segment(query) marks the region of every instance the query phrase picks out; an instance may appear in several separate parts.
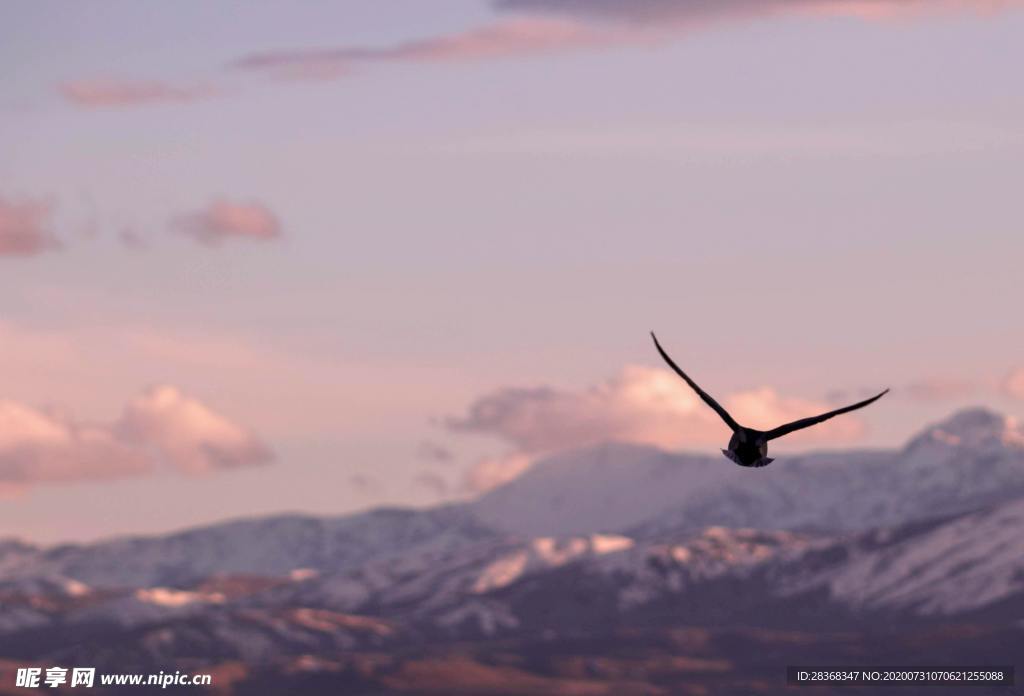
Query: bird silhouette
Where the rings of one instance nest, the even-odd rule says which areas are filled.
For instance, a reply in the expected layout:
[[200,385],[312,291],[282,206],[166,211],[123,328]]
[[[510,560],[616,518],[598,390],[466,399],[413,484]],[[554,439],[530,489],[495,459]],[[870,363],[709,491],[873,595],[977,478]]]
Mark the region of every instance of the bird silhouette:
[[659,343],[655,334],[651,332],[656,348],[663,359],[697,394],[701,399],[717,413],[733,432],[727,448],[722,450],[724,455],[738,465],[746,467],[761,467],[766,466],[775,460],[767,457],[767,445],[769,441],[825,421],[835,416],[865,407],[888,393],[889,389],[863,401],[818,415],[794,421],[766,431],[757,430],[740,425],[731,416],[717,401],[704,391],[672,360]]

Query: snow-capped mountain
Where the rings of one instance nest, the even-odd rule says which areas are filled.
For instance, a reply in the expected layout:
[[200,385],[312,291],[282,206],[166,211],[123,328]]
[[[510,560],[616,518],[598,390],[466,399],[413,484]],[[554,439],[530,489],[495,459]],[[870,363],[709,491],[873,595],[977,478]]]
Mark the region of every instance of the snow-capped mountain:
[[414,624],[428,633],[487,636],[574,630],[610,623],[719,622],[761,621],[781,626],[832,623],[885,614],[920,620],[988,613],[1010,623],[1024,619],[1024,497],[980,512],[839,536],[711,527],[696,535],[660,540],[598,535],[478,545],[468,553],[418,559],[410,557],[352,572],[321,576],[279,588],[259,601],[377,615]]
[[623,534],[640,540],[685,537],[711,526],[832,533],[858,530],[956,514],[1024,495],[1024,431],[1007,419],[983,409],[964,411],[923,431],[900,450],[832,452],[785,457],[768,468],[750,470],[732,466],[721,457],[672,454],[645,446],[609,444],[569,453],[541,462],[519,478],[467,505],[451,505],[425,510],[382,509],[333,519],[296,515],[234,521],[163,536],[126,538],[91,544],[71,544],[46,549],[15,541],[0,541],[0,583],[45,578],[74,581],[95,588],[181,586],[218,574],[249,574],[278,577],[306,569],[323,575],[371,567],[378,560],[424,553],[442,557],[486,542],[497,549],[510,540],[528,541],[538,537],[583,537],[594,534]]
[[470,506],[475,515],[492,526],[526,536],[545,535],[571,535],[595,532],[617,532],[635,525],[704,491],[717,489],[730,483],[733,470],[723,465],[720,457],[672,454],[649,446],[615,443],[608,443],[558,455],[539,462],[520,477],[484,495]]
[[953,621],[978,623],[1004,633],[987,645],[1001,646],[1024,625],[1024,438],[1014,423],[984,410],[970,410],[923,430],[899,450],[821,453],[784,458],[764,470],[742,470],[717,457],[674,455],[645,447],[610,444],[556,457],[473,503],[422,510],[385,509],[343,517],[280,516],[226,523],[159,537],[143,537],[45,549],[18,542],[0,542],[0,657],[163,668],[176,664],[275,664],[288,675],[342,668],[322,656],[416,654],[473,641],[600,641],[687,627],[751,626],[776,631],[861,630],[896,616],[907,626]]
[[380,509],[350,516],[327,518],[293,515],[234,521],[163,536],[126,538],[92,544],[66,545],[45,549],[14,542],[0,545],[0,581],[18,578],[67,577],[97,588],[185,585],[215,574],[253,574],[267,576],[286,576],[295,570],[310,569],[320,572],[359,567],[378,557],[401,554],[412,548],[443,551],[497,535],[465,510],[450,506],[428,510]]
[[1006,504],[939,522],[911,524],[900,528],[876,530],[828,548],[836,561],[814,568],[797,563],[792,570],[797,574],[787,580],[788,591],[824,587],[833,599],[860,610],[880,609],[905,611],[928,616],[949,616],[999,608],[1010,609],[1009,603],[1017,606],[1003,617],[1024,618],[1024,498]]
[[22,587],[8,594],[0,610],[0,650],[19,644],[28,636],[51,651],[92,648],[132,633],[146,638],[132,649],[151,661],[198,644],[234,659],[258,659],[280,654],[301,654],[320,644],[349,649],[371,645],[406,645],[471,638],[515,637],[601,631],[620,626],[725,625],[752,623],[790,629],[851,625],[885,614],[908,622],[980,615],[1010,626],[1024,617],[1024,498],[983,511],[839,537],[714,527],[694,536],[658,540],[599,535],[521,540],[489,536],[457,548],[440,549],[422,545],[345,570],[295,572],[285,577],[219,576],[183,588],[155,587],[98,590],[65,582]]
[[925,429],[901,449],[824,452],[782,457],[764,470],[733,467],[723,457],[670,454],[650,447],[607,445],[542,461],[516,480],[482,497],[471,506],[476,516],[497,528],[528,535],[562,535],[589,532],[624,533],[644,537],[695,531],[710,526],[826,531],[850,531],[957,513],[1024,495],[1024,431],[1011,420],[984,409],[971,409]]

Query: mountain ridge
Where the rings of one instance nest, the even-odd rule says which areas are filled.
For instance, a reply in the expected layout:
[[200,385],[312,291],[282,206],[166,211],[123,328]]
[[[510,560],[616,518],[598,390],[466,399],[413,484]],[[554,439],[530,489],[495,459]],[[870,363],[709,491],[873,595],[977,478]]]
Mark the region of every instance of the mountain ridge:
[[[158,577],[137,563],[109,581],[182,583],[197,575],[219,572],[274,572],[284,575],[296,568],[333,569],[337,564],[358,563],[378,555],[372,544],[392,544],[388,554],[443,531],[449,532],[448,544],[487,538],[567,537],[591,534],[623,534],[636,538],[677,537],[713,526],[836,533],[961,513],[1024,495],[1024,432],[1011,419],[984,408],[971,408],[925,427],[899,449],[828,451],[796,455],[751,473],[712,455],[676,454],[638,444],[606,443],[549,457],[518,478],[472,501],[419,509],[387,506],[347,515],[320,516],[300,513],[248,517],[193,527],[167,534],[118,537],[97,542],[39,546],[13,539],[0,540],[0,580],[35,574],[68,576],[85,583],[97,582],[114,555],[136,556],[146,550],[159,559],[164,571]],[[246,557],[243,551],[250,547],[265,550]],[[191,545],[208,549],[198,559]],[[281,557],[266,552],[274,546]]]
[[[962,657],[981,635],[986,643],[970,654],[1009,655],[1024,635],[1024,491],[1005,487],[1024,473],[1024,448],[993,419],[977,413],[925,429],[898,451],[810,453],[756,472],[758,486],[740,487],[748,471],[708,456],[684,459],[632,445],[604,445],[565,456],[521,483],[505,488],[505,513],[539,481],[569,487],[566,501],[596,502],[588,511],[610,510],[627,529],[617,533],[591,529],[577,534],[530,534],[499,528],[481,518],[473,503],[421,510],[384,508],[346,516],[285,515],[237,520],[160,536],[44,548],[0,542],[0,655],[16,662],[96,665],[114,672],[209,668],[227,664],[253,675],[253,693],[337,693],[339,680],[354,679],[366,693],[390,693],[398,669],[453,669],[444,680],[490,668],[494,661],[529,655],[525,674],[545,675],[551,656],[563,651],[565,671],[611,668],[687,684],[695,674],[677,655],[704,655],[718,666],[738,664],[754,649],[771,651],[779,665],[806,660],[820,640],[840,636],[851,661],[901,651],[912,662],[928,656]],[[838,501],[855,501],[886,488],[899,505],[850,516],[834,511]],[[958,476],[945,476],[953,465],[972,476],[989,473],[1002,491],[986,484],[962,492]],[[633,481],[661,488],[661,511],[627,487]],[[700,495],[676,507],[670,482],[689,480]],[[811,504],[800,498],[816,490],[844,494]],[[747,519],[788,524],[791,528],[739,524]],[[727,524],[702,524],[722,517],[723,510],[736,517]],[[557,507],[543,524],[557,523],[566,510]],[[913,467],[893,468],[900,457],[914,457]],[[758,674],[758,664],[745,663],[738,673]],[[308,677],[323,690],[298,688]],[[268,680],[279,680],[280,690],[266,691]],[[572,488],[581,475],[590,487]],[[929,467],[943,476],[928,478]]]

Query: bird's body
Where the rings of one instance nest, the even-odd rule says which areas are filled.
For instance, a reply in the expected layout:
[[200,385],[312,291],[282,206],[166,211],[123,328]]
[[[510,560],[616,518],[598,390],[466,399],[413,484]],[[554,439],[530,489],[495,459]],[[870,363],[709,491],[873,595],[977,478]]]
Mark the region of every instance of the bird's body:
[[838,415],[864,407],[872,403],[887,393],[887,389],[869,399],[832,411],[792,422],[767,431],[761,431],[743,426],[736,422],[718,402],[705,392],[679,368],[661,347],[652,331],[652,337],[659,353],[666,362],[698,395],[703,401],[717,413],[733,432],[728,444],[728,448],[722,450],[724,455],[739,466],[757,468],[766,466],[775,460],[767,457],[768,441],[819,423]]
[[740,466],[751,467],[761,467],[766,466],[775,460],[767,457],[767,440],[764,432],[742,427],[734,431],[727,448],[722,450],[724,455]]

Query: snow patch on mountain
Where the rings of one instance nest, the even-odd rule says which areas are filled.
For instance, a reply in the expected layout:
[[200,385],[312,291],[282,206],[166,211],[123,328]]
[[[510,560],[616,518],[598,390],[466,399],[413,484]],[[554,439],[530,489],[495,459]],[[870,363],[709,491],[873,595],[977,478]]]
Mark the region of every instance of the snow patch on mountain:
[[182,607],[190,604],[201,603],[212,603],[219,604],[225,602],[225,596],[219,593],[202,593],[178,590],[164,587],[156,587],[154,588],[141,588],[135,591],[134,596],[139,601],[166,607]]
[[887,543],[887,534],[876,533],[846,547],[849,555],[841,564],[804,578],[794,584],[793,588],[800,589],[820,584],[826,585],[834,598],[860,609],[882,608],[907,610],[921,615],[952,615],[981,608],[1024,592],[1024,499],[992,509],[965,515],[922,532]]
[[495,560],[482,569],[472,585],[471,592],[482,594],[511,584],[528,574],[561,566],[585,557],[595,557],[631,548],[634,542],[631,538],[615,535],[591,535],[587,537],[573,537],[566,539],[558,539],[551,537],[540,537]]
[[754,568],[770,561],[796,557],[814,544],[815,538],[789,532],[762,532],[757,530],[711,527],[695,538],[676,544],[647,543],[597,561],[588,572],[614,577],[619,587],[618,594],[619,607],[623,610],[642,605],[664,595],[682,592],[691,585],[728,575],[744,577]]
[[164,536],[126,538],[92,544],[66,545],[48,549],[18,546],[7,550],[0,546],[0,580],[58,576],[71,578],[97,588],[146,587],[157,586],[182,587],[216,574],[249,574],[287,578],[293,571],[333,572],[358,567],[378,558],[422,548],[440,553],[496,535],[467,511],[453,506],[424,510],[381,509],[350,516],[331,518],[292,515],[229,522]]

